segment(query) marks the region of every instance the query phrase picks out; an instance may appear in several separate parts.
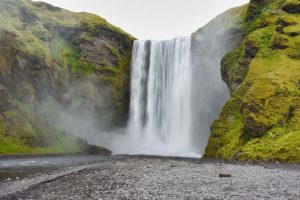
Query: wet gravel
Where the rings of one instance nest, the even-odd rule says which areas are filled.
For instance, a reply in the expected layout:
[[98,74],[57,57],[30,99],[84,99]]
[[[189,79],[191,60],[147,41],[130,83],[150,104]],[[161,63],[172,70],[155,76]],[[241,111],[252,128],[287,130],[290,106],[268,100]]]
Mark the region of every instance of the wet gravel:
[[[269,164],[259,165],[231,163],[226,163],[218,161],[212,161],[182,160],[166,158],[154,158],[132,157],[120,160],[111,160],[70,169],[66,169],[51,175],[39,176],[40,180],[32,182],[22,189],[22,186],[29,180],[23,180],[12,182],[5,182],[0,185],[0,199],[37,199],[41,200],[46,199],[61,200],[76,199],[207,199],[215,200],[232,199],[281,199],[300,200],[300,165]],[[1,196],[1,190],[9,188],[13,189],[17,187],[21,188],[10,194]],[[219,177],[225,175],[225,177]]]

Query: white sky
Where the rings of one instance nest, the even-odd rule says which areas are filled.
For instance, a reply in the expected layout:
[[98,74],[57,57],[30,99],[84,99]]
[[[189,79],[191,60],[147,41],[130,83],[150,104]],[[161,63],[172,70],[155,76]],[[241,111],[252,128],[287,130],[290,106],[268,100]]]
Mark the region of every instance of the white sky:
[[228,9],[234,7],[247,3],[250,0],[42,0],[59,7],[78,12],[83,11],[96,14],[104,18],[112,24],[121,28],[135,37],[139,39],[167,39],[179,36],[185,36],[189,35],[196,30],[204,25],[214,17]]

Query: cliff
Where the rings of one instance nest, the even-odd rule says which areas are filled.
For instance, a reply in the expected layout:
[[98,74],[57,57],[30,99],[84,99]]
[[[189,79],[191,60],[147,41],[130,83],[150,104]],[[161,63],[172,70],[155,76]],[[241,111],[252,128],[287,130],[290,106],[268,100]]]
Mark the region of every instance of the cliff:
[[[74,13],[40,2],[32,2],[28,0],[1,0],[0,5],[0,133],[0,154],[7,153],[53,153],[80,152],[85,145],[85,141],[71,135],[66,128],[61,125],[65,123],[72,131],[72,126],[81,126],[84,122],[80,117],[84,116],[86,112],[92,112],[95,126],[101,121],[101,127],[105,129],[124,124],[127,116],[129,96],[129,86],[130,64],[133,37],[99,17],[95,15],[84,13]],[[73,121],[63,117],[63,112],[72,112],[80,116],[77,124]]]
[[[221,62],[221,69],[222,77],[230,90],[231,96],[223,108],[218,120],[215,120],[211,127],[211,133],[205,155],[207,157],[242,160],[265,161],[300,162],[300,40],[300,4],[298,0],[253,0],[244,7],[240,8],[238,26],[243,36],[238,45],[225,55]],[[235,19],[236,15],[231,17]]]

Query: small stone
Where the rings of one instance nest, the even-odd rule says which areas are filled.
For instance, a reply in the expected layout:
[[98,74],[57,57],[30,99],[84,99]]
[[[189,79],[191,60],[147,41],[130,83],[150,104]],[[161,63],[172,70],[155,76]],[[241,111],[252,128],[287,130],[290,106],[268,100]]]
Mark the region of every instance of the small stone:
[[219,176],[221,178],[228,178],[233,176],[230,174],[220,173]]

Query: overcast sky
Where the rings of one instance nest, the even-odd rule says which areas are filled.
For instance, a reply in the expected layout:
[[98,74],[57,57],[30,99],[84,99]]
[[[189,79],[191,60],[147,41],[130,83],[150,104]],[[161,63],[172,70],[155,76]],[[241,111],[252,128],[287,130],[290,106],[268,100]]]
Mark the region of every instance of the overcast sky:
[[65,8],[72,11],[83,11],[96,14],[106,19],[111,23],[119,27],[139,39],[167,39],[179,36],[187,36],[199,28],[204,25],[214,17],[228,9],[234,7],[247,3],[250,0],[42,0],[59,7]]

